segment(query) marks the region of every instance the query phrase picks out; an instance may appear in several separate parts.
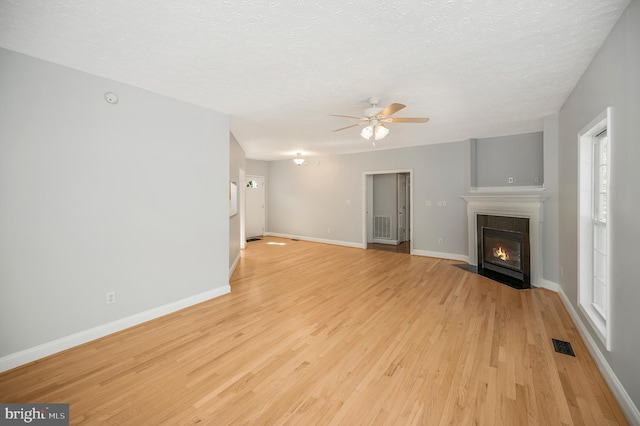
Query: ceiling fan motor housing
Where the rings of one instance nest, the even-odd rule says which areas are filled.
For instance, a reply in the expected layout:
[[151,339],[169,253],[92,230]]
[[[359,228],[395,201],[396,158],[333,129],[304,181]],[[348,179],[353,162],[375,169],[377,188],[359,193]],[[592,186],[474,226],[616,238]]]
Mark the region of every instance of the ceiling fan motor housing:
[[380,100],[378,97],[370,97],[368,100],[369,104],[370,103],[371,107],[366,109],[364,112],[364,116],[367,117],[371,117],[376,115],[381,111],[384,109],[377,106]]
[[369,117],[376,116],[379,112],[383,110],[383,108],[376,107],[372,107],[370,108],[369,108],[364,111],[364,115],[365,117]]

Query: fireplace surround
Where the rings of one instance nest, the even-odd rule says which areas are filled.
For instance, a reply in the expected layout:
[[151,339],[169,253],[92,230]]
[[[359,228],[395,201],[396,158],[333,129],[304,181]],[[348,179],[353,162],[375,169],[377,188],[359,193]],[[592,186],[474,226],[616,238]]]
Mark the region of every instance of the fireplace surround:
[[[498,195],[470,195],[461,197],[467,202],[467,209],[469,253],[469,265],[479,268],[483,268],[482,233],[477,231],[483,227],[524,233],[523,240],[528,239],[528,244],[522,244],[522,247],[528,246],[528,256],[524,253],[520,253],[522,265],[522,282],[527,283],[520,286],[516,285],[515,288],[543,287],[542,242],[543,204],[545,197],[541,195],[521,195],[502,194]],[[485,223],[484,216],[494,217],[493,222]],[[505,226],[505,221],[514,223],[514,225]],[[524,219],[529,224],[525,225],[519,219]],[[513,266],[508,263],[499,266]],[[526,269],[528,269],[528,280],[527,275]]]

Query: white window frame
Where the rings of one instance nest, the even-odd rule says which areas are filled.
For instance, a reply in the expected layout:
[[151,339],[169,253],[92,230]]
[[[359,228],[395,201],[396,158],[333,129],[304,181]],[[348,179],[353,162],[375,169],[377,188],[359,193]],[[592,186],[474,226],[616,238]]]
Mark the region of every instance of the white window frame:
[[[578,226],[578,307],[585,316],[589,324],[604,345],[607,351],[611,351],[611,284],[609,277],[611,255],[610,251],[611,219],[611,193],[608,189],[606,204],[607,217],[606,222],[600,221],[595,217],[596,210],[595,205],[598,180],[595,169],[596,161],[595,156],[594,141],[596,137],[606,131],[608,140],[607,147],[607,171],[606,176],[607,188],[611,188],[611,149],[613,141],[612,114],[612,109],[608,107],[579,132],[578,137],[579,176],[578,211],[579,215]],[[598,306],[594,303],[595,299],[594,281],[595,230],[604,226],[605,234],[603,251],[605,255],[603,276],[604,280],[604,306]]]

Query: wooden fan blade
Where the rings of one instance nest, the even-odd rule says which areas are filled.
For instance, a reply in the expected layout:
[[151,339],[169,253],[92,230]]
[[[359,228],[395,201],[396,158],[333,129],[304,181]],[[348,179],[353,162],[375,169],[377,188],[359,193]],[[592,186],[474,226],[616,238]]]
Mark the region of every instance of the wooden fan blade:
[[396,103],[392,103],[379,112],[377,115],[381,115],[385,117],[387,117],[405,108],[406,106],[402,104]]
[[355,116],[351,115],[335,114],[329,114],[332,116],[343,117],[347,118],[351,118],[361,120],[368,120],[368,117]]
[[360,124],[358,123],[356,124],[350,125],[345,127],[333,130],[333,132],[335,132],[347,129],[353,127],[359,126]]
[[397,117],[399,118],[389,118],[381,121],[399,123],[425,123],[429,121],[429,120],[430,119],[425,117],[421,118]]

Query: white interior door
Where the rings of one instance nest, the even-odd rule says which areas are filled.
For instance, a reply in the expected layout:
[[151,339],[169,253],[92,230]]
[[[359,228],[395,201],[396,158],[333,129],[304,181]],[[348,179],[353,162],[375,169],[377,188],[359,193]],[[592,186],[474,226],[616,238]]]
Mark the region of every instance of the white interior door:
[[366,213],[367,243],[373,243],[373,222],[374,200],[373,175],[366,175]]
[[243,169],[239,169],[239,186],[238,191],[240,219],[240,245],[241,249],[246,249],[245,225],[246,209],[246,204],[245,200],[246,192],[247,191],[242,189],[246,187],[247,182],[246,178],[246,174]]
[[398,226],[398,242],[401,243],[406,241],[406,214],[407,210],[406,195],[406,176],[403,174],[397,174],[397,196],[398,216],[397,220]]
[[245,237],[248,238],[264,235],[265,225],[265,198],[264,177],[258,176],[247,175],[246,178],[247,183],[245,189],[246,216],[245,217]]

